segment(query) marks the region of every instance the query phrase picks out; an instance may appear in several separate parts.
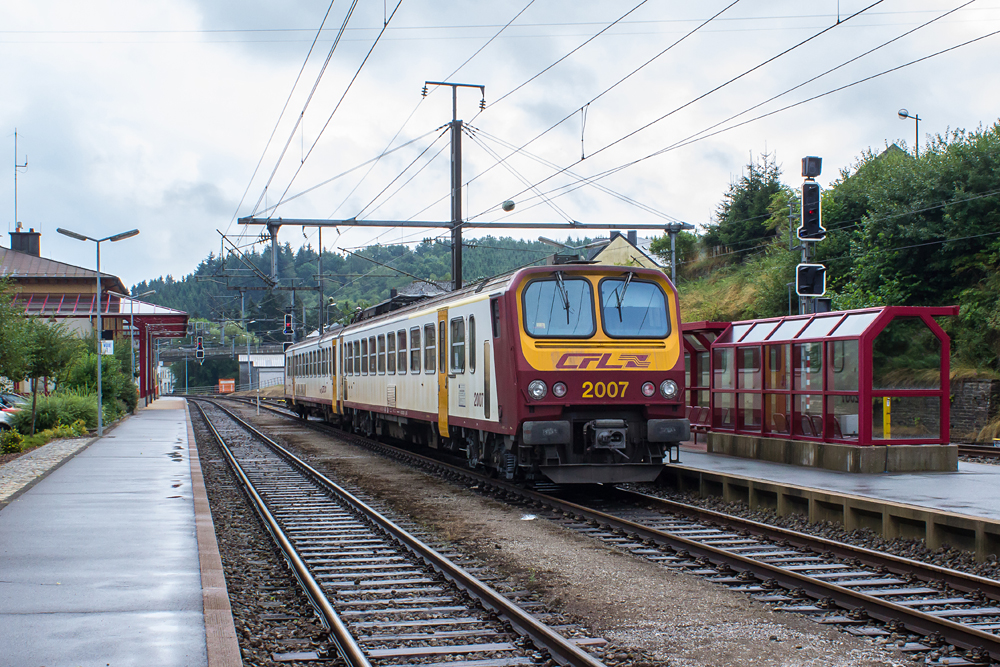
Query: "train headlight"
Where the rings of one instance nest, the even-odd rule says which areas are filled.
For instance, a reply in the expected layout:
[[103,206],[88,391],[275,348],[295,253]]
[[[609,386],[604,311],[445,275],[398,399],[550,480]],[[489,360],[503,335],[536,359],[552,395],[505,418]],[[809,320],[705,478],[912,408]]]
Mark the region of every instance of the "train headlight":
[[560,398],[564,397],[567,393],[567,387],[563,382],[558,382],[554,384],[552,389],[554,396]]
[[663,397],[667,399],[674,399],[678,394],[678,385],[672,380],[669,379],[662,382],[660,386],[660,392]]
[[534,380],[528,384],[528,393],[531,398],[535,400],[541,400],[547,395],[548,389],[546,384],[540,380]]
[[643,396],[649,398],[654,395],[656,390],[655,385],[651,382],[646,382],[642,385],[641,389]]

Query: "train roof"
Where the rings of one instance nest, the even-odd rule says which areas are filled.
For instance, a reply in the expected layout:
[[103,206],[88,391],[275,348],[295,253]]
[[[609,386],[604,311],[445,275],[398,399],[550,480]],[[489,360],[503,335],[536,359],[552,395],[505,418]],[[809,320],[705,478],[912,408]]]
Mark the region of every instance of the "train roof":
[[456,291],[449,291],[433,295],[428,294],[414,295],[397,295],[368,308],[362,311],[362,318],[348,325],[327,332],[318,339],[314,337],[299,342],[288,349],[293,350],[305,346],[311,346],[319,340],[326,340],[337,336],[347,331],[373,324],[385,319],[418,310],[431,309],[442,302],[458,300],[471,295],[483,292],[494,294],[498,288],[506,289],[513,279],[522,274],[539,273],[547,271],[602,270],[614,269],[624,272],[629,271],[637,273],[664,273],[656,269],[596,264],[589,262],[582,262],[535,267],[523,268],[498,276],[474,282]]

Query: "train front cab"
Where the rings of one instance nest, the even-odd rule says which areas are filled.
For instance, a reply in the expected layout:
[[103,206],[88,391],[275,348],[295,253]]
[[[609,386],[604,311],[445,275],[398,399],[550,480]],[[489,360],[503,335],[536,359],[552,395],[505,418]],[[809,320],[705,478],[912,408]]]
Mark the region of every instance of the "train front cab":
[[516,373],[519,465],[537,469],[556,483],[614,483],[652,481],[660,474],[665,463],[678,461],[679,443],[690,437],[690,425],[684,414],[684,363],[676,292],[662,272],[638,268],[571,266],[555,272],[549,267],[524,271],[518,284],[512,285],[512,320],[519,324]]

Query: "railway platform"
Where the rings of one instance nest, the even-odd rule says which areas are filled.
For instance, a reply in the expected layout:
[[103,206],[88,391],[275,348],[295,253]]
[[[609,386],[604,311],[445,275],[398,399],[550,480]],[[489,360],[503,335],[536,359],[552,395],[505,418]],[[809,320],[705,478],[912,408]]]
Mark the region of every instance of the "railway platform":
[[961,461],[956,472],[849,473],[707,453],[702,446],[689,444],[682,446],[680,465],[672,466],[661,479],[681,489],[743,502],[753,507],[771,508],[781,515],[796,513],[806,515],[813,521],[827,520],[842,523],[847,529],[868,528],[888,538],[902,537],[924,539],[932,549],[945,544],[975,552],[979,558],[1000,554],[1000,496],[995,492],[1000,485],[1000,466]]
[[[45,464],[46,452],[33,456],[34,478],[12,491],[0,506],[0,641],[4,665],[128,665],[161,666],[239,665],[240,658],[188,413],[183,399],[162,398],[66,457],[49,453],[47,474],[37,469]],[[15,466],[24,456],[4,466]]]

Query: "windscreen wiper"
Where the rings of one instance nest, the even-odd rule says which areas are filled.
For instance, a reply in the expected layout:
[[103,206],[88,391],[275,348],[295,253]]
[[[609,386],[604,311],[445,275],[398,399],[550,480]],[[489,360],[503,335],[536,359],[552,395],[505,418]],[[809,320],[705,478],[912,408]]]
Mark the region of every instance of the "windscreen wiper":
[[557,284],[563,303],[564,308],[566,312],[567,324],[570,324],[570,303],[568,293],[565,286],[561,271],[557,271],[555,274]]
[[617,308],[620,322],[623,322],[622,307],[622,303],[632,278],[634,274],[632,272],[628,272],[624,281],[620,294],[616,288],[615,292],[617,299]]

